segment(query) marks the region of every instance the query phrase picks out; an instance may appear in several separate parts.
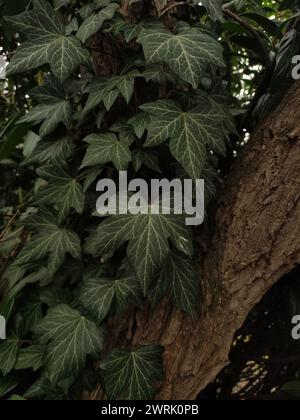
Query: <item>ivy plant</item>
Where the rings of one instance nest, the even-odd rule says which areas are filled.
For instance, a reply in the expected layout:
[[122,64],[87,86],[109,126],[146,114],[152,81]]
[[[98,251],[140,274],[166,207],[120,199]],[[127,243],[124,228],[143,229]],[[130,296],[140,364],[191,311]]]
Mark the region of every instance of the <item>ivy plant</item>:
[[[21,201],[16,215],[1,239],[5,238],[7,263],[1,273],[1,288],[6,291],[0,305],[0,313],[7,319],[8,339],[0,343],[0,397],[17,393],[28,399],[52,399],[79,398],[83,390],[91,390],[99,382],[107,398],[148,399],[154,397],[156,386],[163,378],[163,348],[156,343],[147,343],[137,348],[122,346],[108,351],[111,336],[109,319],[123,317],[150,304],[153,310],[166,295],[179,310],[194,318],[199,310],[199,275],[196,263],[202,239],[198,229],[191,229],[180,215],[151,214],[99,216],[96,211],[96,183],[103,178],[118,179],[119,171],[127,170],[129,179],[204,178],[207,209],[215,195],[221,163],[232,148],[232,139],[237,137],[225,48],[231,28],[228,21],[227,34],[220,38],[226,15],[222,0],[194,2],[169,10],[157,10],[151,2],[141,0],[124,9],[124,2],[116,0],[92,0],[87,2],[72,0],[32,0],[4,18],[3,25],[9,29],[15,52],[9,56],[6,76],[16,84],[21,81],[26,88],[25,99],[13,120],[25,141],[15,153],[24,154],[18,163],[24,174],[30,174],[29,192]],[[26,371],[28,379],[20,384],[17,378],[20,371]],[[243,10],[245,1],[235,1],[233,7]]]

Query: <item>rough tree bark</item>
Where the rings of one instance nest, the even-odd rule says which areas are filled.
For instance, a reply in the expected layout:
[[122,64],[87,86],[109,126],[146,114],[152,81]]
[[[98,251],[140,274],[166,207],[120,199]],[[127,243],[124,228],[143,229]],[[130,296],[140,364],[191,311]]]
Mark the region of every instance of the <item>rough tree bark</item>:
[[[165,400],[172,399],[194,399],[216,376],[228,362],[228,356],[234,335],[241,326],[250,311],[276,282],[300,263],[300,237],[298,228],[300,220],[300,122],[300,83],[295,83],[287,93],[282,102],[257,129],[241,155],[235,163],[232,171],[224,187],[215,219],[215,231],[209,243],[201,264],[201,313],[195,321],[173,307],[165,301],[155,310],[146,309],[138,312],[122,322],[111,320],[110,328],[113,332],[112,345],[128,344],[135,346],[147,343],[160,343],[165,347],[164,360],[166,378],[158,390],[157,398]],[[91,398],[100,398],[100,392],[96,389]]]

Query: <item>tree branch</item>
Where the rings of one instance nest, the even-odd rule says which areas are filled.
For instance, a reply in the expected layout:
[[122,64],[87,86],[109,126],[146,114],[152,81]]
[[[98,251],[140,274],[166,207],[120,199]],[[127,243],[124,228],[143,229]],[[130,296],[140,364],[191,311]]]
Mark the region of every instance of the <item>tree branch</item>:
[[247,30],[254,37],[258,44],[260,48],[264,62],[265,67],[269,67],[271,62],[268,51],[265,44],[264,43],[255,29],[249,24],[240,17],[230,10],[226,8],[222,9],[226,15],[230,17],[237,22]]
[[164,15],[168,13],[175,8],[182,6],[189,6],[193,7],[192,5],[184,1],[179,2],[175,3],[174,3],[169,6],[160,13],[159,18],[163,17]]

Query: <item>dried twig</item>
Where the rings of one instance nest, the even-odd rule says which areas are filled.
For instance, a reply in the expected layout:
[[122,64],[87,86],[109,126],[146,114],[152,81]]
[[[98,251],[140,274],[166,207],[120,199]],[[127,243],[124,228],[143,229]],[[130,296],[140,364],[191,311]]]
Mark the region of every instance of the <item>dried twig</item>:
[[180,2],[174,3],[169,6],[160,13],[159,18],[163,17],[164,15],[168,13],[175,8],[182,6],[190,6],[194,7],[192,5],[187,3],[188,2],[182,1]]
[[270,66],[271,61],[270,58],[268,50],[266,46],[260,37],[257,31],[249,24],[239,16],[230,10],[226,8],[222,9],[226,15],[230,17],[237,22],[246,29],[250,33],[251,33],[257,42],[260,48],[264,61],[264,63],[266,67]]

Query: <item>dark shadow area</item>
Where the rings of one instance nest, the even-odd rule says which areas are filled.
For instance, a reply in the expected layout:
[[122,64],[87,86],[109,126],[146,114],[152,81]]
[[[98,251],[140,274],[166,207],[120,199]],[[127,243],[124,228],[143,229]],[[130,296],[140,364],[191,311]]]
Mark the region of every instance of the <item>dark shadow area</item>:
[[[256,307],[252,310],[240,331],[236,334],[230,354],[230,363],[219,375],[214,382],[210,385],[197,397],[201,400],[213,400],[217,399],[226,400],[244,400],[300,399],[300,341],[294,341],[291,334],[293,326],[291,321],[293,316],[300,314],[300,266],[283,278],[270,290]],[[294,381],[299,380],[298,386]],[[283,386],[289,390],[282,390]],[[291,381],[293,390],[291,391]]]

